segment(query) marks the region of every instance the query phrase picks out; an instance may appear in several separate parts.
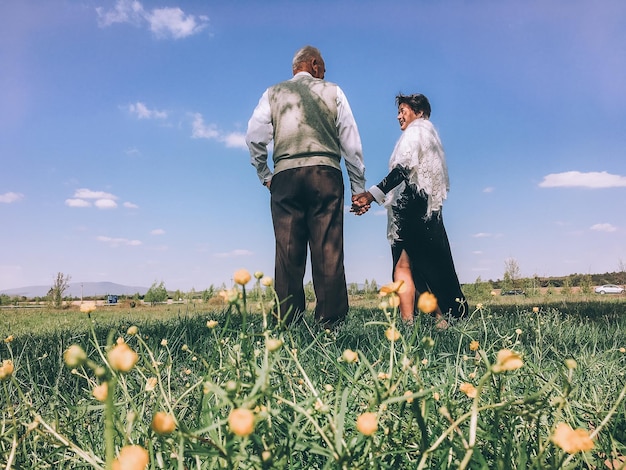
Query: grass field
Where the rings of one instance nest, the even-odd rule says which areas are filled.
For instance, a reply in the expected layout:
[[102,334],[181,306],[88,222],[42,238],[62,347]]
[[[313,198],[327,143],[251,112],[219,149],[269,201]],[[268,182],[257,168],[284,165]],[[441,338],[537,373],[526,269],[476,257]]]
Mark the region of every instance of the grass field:
[[[626,459],[626,298],[549,294],[534,297],[492,297],[473,303],[468,316],[439,331],[431,317],[422,314],[412,326],[397,324],[392,297],[352,297],[349,318],[331,331],[316,326],[308,312],[302,322],[286,330],[273,326],[268,310],[272,300],[270,288],[262,298],[246,299],[241,286],[223,295],[224,303],[102,307],[86,315],[76,308],[60,310],[17,308],[1,310],[0,329],[6,338],[0,349],[3,404],[0,420],[0,460],[9,468],[127,468],[203,469],[220,468],[346,468],[484,468],[489,469],[624,468]],[[123,350],[122,360],[114,354]]]

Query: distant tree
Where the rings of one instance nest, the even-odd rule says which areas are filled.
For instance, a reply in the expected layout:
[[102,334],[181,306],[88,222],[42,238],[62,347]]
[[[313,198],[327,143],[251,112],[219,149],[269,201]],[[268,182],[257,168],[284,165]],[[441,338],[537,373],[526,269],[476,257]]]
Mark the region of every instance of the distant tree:
[[477,301],[478,300],[484,300],[489,298],[493,289],[492,283],[489,281],[483,281],[479,275],[473,284],[465,284],[463,287],[463,292],[467,298]]
[[616,284],[626,285],[626,263],[621,259],[619,259],[618,266],[618,270]]
[[206,302],[214,296],[216,291],[216,290],[212,283],[208,288],[203,291],[201,297],[203,302]]
[[0,294],[0,305],[10,305],[11,297],[6,294]]
[[178,302],[178,301],[182,300],[183,296],[182,292],[180,290],[176,290],[173,295],[173,297],[174,301]]
[[588,295],[586,294],[591,294],[592,292],[593,283],[591,275],[586,274],[588,275],[583,275],[580,282],[581,294]]
[[359,293],[359,291],[358,284],[354,282],[350,283],[349,283],[347,287],[348,293],[350,295],[355,295]]
[[48,299],[51,304],[56,308],[61,308],[63,305],[63,299],[65,291],[69,288],[69,282],[71,277],[60,272],[58,272],[55,278],[52,286],[48,292]]
[[166,301],[168,297],[168,294],[163,281],[162,280],[158,286],[155,281],[150,288],[149,288],[144,297],[144,301],[149,303],[152,305]]
[[517,287],[517,282],[520,278],[520,270],[519,265],[516,259],[512,258],[505,259],[505,269],[503,279],[503,289],[512,289]]
[[573,291],[571,283],[569,277],[567,277],[563,280],[563,284],[561,290],[561,294],[565,296],[565,297],[569,297],[572,295]]

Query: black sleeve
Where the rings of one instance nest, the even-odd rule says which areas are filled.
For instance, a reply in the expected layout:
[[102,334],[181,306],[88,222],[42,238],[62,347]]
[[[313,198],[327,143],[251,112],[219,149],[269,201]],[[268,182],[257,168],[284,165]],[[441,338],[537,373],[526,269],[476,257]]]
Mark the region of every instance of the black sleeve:
[[402,182],[408,180],[409,170],[408,168],[400,166],[395,166],[390,172],[377,186],[384,194],[386,194]]

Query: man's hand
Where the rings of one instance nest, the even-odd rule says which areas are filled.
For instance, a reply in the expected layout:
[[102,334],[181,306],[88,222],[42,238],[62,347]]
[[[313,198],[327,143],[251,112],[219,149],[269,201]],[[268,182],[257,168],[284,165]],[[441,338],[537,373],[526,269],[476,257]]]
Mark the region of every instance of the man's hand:
[[371,208],[371,203],[374,199],[372,194],[367,191],[362,193],[358,194],[352,196],[352,206],[350,210],[352,212],[359,216],[367,212]]

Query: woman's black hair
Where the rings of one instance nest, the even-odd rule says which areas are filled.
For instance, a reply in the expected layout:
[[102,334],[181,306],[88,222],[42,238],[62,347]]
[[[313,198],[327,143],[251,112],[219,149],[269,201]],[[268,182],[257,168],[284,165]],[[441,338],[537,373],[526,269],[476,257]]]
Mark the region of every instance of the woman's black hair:
[[423,111],[424,115],[429,118],[431,113],[431,108],[430,104],[428,100],[425,95],[420,94],[416,94],[408,95],[398,94],[396,97],[396,106],[398,107],[402,104],[406,104],[417,114],[421,111]]

